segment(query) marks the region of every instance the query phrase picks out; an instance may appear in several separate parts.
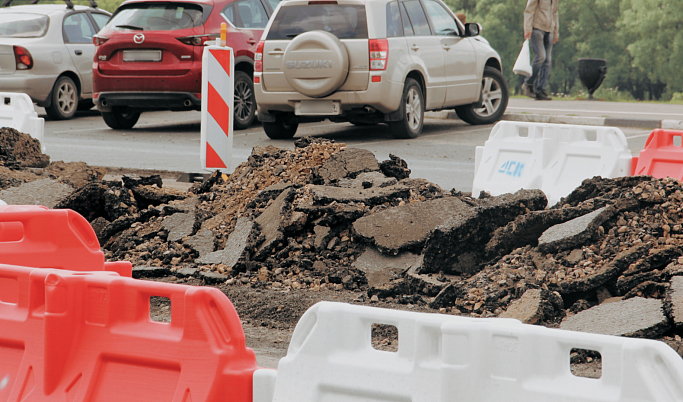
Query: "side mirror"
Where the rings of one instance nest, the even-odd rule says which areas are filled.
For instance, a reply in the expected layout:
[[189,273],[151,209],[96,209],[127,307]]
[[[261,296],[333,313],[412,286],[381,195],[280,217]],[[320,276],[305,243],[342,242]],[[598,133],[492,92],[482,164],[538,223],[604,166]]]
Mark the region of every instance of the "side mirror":
[[482,28],[480,24],[478,23],[466,23],[465,26],[465,36],[467,37],[471,37],[478,36],[482,33]]

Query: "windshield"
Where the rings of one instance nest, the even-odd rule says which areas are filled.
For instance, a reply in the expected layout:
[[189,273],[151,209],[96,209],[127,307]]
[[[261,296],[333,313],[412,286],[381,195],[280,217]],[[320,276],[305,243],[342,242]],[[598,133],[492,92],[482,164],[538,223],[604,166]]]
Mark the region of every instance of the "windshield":
[[126,29],[156,31],[166,31],[197,27],[202,25],[203,21],[203,17],[202,7],[196,4],[186,3],[139,3],[125,6],[118,10],[106,26],[111,29]]
[[306,31],[321,30],[329,32],[341,39],[368,39],[365,7],[361,5],[309,4],[310,5],[281,7],[272,24],[267,39],[290,39]]
[[0,37],[29,38],[41,37],[46,34],[49,20],[47,16],[37,14],[23,13],[0,13]]

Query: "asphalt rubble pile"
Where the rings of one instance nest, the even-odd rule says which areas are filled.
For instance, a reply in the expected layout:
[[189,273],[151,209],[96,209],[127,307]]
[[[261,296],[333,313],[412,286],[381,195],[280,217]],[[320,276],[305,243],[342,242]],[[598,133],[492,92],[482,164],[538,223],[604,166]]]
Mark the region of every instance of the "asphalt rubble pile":
[[[160,176],[124,176],[121,181],[106,181],[92,171],[85,183],[59,200],[54,207],[75,209],[90,221],[109,260],[130,260],[136,277],[202,280],[206,284],[252,288],[259,291],[321,291],[327,289],[356,292],[358,301],[420,305],[442,313],[486,317],[514,317],[526,323],[597,333],[671,340],[671,345],[681,350],[677,333],[683,326],[683,186],[675,179],[654,179],[648,176],[588,179],[556,205],[548,208],[546,196],[539,190],[524,190],[495,197],[483,193],[476,196],[454,190],[445,191],[427,180],[410,178],[410,168],[397,155],[379,163],[372,152],[308,136],[296,141],[294,151],[271,146],[254,148],[251,156],[230,175],[216,173],[207,180],[193,185],[187,192],[165,188]],[[53,173],[50,180],[68,182],[70,178]]]

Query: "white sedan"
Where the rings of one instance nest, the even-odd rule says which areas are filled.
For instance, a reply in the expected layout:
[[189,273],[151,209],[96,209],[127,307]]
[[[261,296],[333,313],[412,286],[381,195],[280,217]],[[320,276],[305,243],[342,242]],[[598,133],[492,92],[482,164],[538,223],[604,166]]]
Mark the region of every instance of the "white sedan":
[[109,20],[111,13],[92,6],[74,6],[69,0],[63,4],[37,4],[6,7],[0,8],[0,92],[16,92],[28,94],[35,103],[45,108],[50,119],[71,119],[77,110],[86,110],[92,108],[92,66],[95,49],[92,38]]

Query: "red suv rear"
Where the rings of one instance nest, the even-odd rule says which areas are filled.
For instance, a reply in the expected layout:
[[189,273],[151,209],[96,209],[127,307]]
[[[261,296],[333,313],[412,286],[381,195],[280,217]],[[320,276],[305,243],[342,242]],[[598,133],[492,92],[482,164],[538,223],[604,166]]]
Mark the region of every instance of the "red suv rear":
[[280,0],[203,0],[179,1],[157,0],[128,0],[119,7],[107,25],[92,39],[97,48],[93,64],[93,100],[108,126],[115,129],[129,129],[135,125],[142,111],[161,110],[184,111],[201,109],[201,62],[204,43],[218,38],[222,21],[228,24],[227,45],[235,50],[235,87],[234,128],[239,129],[249,127],[254,120],[256,107],[252,78],[254,59],[257,44],[272,12]]

